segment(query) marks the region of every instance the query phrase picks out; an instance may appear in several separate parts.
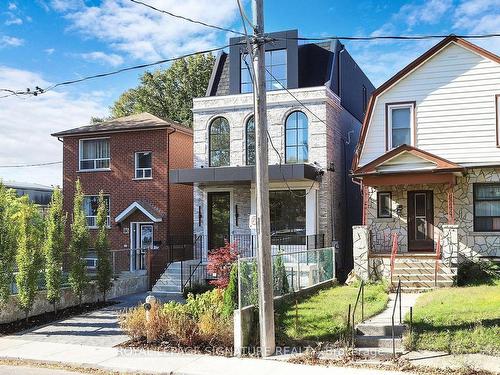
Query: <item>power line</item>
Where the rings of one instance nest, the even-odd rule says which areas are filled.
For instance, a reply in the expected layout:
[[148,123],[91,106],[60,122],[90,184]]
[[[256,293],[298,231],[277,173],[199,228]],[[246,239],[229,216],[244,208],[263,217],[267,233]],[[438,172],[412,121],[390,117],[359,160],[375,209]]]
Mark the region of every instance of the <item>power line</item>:
[[232,33],[239,35],[244,35],[244,33],[238,31],[223,27],[206,23],[205,22],[193,19],[180,15],[172,13],[172,12],[157,8],[149,4],[136,0],[129,0],[136,4],[142,5],[153,10],[161,13],[166,14],[172,17],[184,20],[192,23],[219,30],[220,31],[224,31]]
[[33,167],[48,166],[53,165],[62,164],[62,161],[55,161],[54,162],[36,163],[32,164],[28,164],[8,165],[0,165],[0,168],[18,168]]
[[[450,34],[432,34],[430,35],[391,35],[369,36],[344,36],[342,35],[310,37],[276,37],[276,39],[281,40],[315,41],[343,40],[362,41],[389,40],[401,40],[405,41],[418,40],[432,39],[445,38],[450,36]],[[496,37],[500,37],[500,33],[492,33],[488,34],[473,34],[463,35],[451,34],[459,38],[466,39],[480,39]]]

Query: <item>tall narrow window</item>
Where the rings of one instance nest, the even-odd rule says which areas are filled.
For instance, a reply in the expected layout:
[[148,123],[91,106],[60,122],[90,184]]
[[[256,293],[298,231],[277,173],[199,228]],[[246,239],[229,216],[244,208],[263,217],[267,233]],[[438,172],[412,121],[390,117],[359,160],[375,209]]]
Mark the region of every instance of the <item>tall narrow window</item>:
[[287,117],[285,125],[285,157],[286,163],[303,163],[308,161],[308,122],[307,116],[302,112],[296,111],[293,112]]
[[246,139],[245,137],[246,145],[246,165],[255,165],[256,152],[255,127],[254,116],[251,116],[248,120],[246,124]]
[[80,170],[98,170],[109,169],[110,163],[110,152],[109,139],[84,139],[80,140],[79,165]]
[[152,179],[152,152],[136,152],[135,155],[135,179]]
[[412,139],[413,119],[414,103],[405,103],[403,104],[387,104],[388,129],[389,140],[388,138],[389,149],[395,148],[404,144],[411,145],[414,143]]
[[391,192],[379,192],[377,195],[377,216],[380,218],[388,218],[392,217],[392,211],[391,207],[392,203],[392,197]]
[[209,132],[209,166],[213,167],[228,166],[230,165],[230,128],[227,119],[219,117],[214,119],[210,125]]
[[495,96],[495,100],[496,120],[496,137],[497,147],[500,147],[500,94],[496,94]]
[[[280,49],[278,50],[265,51],[266,85],[266,90],[270,91],[275,90],[281,90],[287,87],[287,49]],[[248,54],[242,54],[241,57],[240,84],[241,93],[248,93],[253,91],[251,72],[251,67],[252,62]]]
[[362,97],[363,113],[366,113],[367,104],[368,100],[367,91],[366,87],[363,84],[362,89]]

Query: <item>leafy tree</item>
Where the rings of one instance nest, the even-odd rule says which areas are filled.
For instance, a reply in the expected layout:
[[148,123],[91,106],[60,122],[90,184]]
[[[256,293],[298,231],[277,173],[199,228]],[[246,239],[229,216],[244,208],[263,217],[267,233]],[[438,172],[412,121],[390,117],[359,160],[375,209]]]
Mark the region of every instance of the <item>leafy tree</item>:
[[226,242],[224,247],[219,248],[214,250],[209,253],[208,258],[207,270],[211,273],[216,274],[216,279],[209,282],[212,284],[216,286],[219,289],[224,289],[228,286],[230,273],[231,273],[231,268],[233,264],[237,260],[238,254],[235,243]]
[[283,260],[283,252],[281,252],[276,256],[274,257],[273,272],[274,286],[274,290],[276,293],[276,295],[283,295],[289,293],[289,285]]
[[73,291],[78,297],[80,305],[81,304],[84,290],[88,283],[88,278],[86,272],[86,268],[85,257],[87,253],[90,241],[89,240],[89,234],[83,205],[84,203],[84,197],[81,186],[80,180],[77,179],[74,200],[73,213],[71,227],[71,236],[69,248],[71,266],[68,280]]
[[63,211],[63,197],[60,189],[56,188],[53,193],[48,214],[46,218],[46,236],[44,245],[45,265],[45,277],[47,293],[47,300],[54,306],[54,312],[56,312],[56,306],[61,297],[62,273],[62,259],[65,246],[65,227],[67,218]]
[[192,99],[205,95],[215,58],[212,54],[190,56],[192,57],[176,60],[168,69],[151,72],[145,72],[140,78],[140,84],[135,88],[125,91],[111,107],[111,113],[113,117],[120,117],[143,112],[147,112],[164,119],[170,119],[191,126],[192,122]]
[[13,217],[14,214],[18,205],[18,201],[13,190],[7,189],[0,181],[0,304],[5,303],[10,293],[10,288],[11,284],[14,280],[13,276],[14,274],[15,258],[17,242],[17,227]]
[[15,215],[19,226],[19,234],[17,240],[18,245],[17,249],[16,260],[18,271],[16,275],[16,282],[18,290],[18,301],[21,308],[25,313],[26,319],[33,304],[38,285],[39,272],[43,263],[42,249],[43,243],[43,221],[37,207],[33,204],[29,202],[27,196],[21,198],[22,205],[20,211]]
[[112,269],[110,261],[110,249],[108,239],[107,216],[108,208],[102,190],[99,195],[99,203],[97,215],[97,221],[98,231],[95,243],[95,248],[97,255],[97,282],[99,290],[103,295],[103,300],[106,301],[106,292],[112,287]]

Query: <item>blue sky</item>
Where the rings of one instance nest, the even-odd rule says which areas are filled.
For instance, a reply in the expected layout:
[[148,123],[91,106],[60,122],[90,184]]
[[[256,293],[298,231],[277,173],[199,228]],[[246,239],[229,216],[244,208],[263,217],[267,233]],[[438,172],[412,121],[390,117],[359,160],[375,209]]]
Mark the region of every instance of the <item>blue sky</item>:
[[[0,88],[23,89],[37,85],[44,87],[57,82],[169,57],[226,44],[230,35],[174,19],[125,0],[0,0]],[[500,33],[500,0],[359,1],[293,0],[266,0],[265,5],[266,32],[298,28],[300,36],[356,35]],[[59,89],[38,97],[0,99],[0,165],[6,165],[56,161],[62,158],[61,144],[50,136],[51,132],[86,124],[92,116],[106,115],[109,107],[121,92],[136,85],[140,70]],[[398,70],[439,40],[402,42],[346,42],[347,48],[375,85],[379,85]],[[235,0],[143,0],[148,3],[173,12],[222,26],[242,29]],[[61,167],[55,166],[31,168],[0,168],[0,178],[49,184],[61,184]],[[473,42],[500,54],[500,37]],[[245,4],[249,14],[250,9],[248,0]]]

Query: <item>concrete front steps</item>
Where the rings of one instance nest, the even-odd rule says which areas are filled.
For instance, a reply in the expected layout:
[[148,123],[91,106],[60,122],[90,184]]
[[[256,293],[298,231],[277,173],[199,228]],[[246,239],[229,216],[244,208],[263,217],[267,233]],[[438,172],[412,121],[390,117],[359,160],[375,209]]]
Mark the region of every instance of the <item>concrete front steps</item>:
[[169,265],[160,277],[152,288],[152,292],[157,293],[181,293],[182,291],[181,282],[182,284],[181,269],[181,262],[174,262]]
[[439,287],[445,287],[452,286],[457,272],[457,268],[451,268],[439,260],[439,266],[437,276],[437,280],[435,273],[436,261],[434,257],[395,257],[394,270],[392,278],[392,285],[395,289],[399,280],[401,280],[402,292],[421,292],[430,290]]

